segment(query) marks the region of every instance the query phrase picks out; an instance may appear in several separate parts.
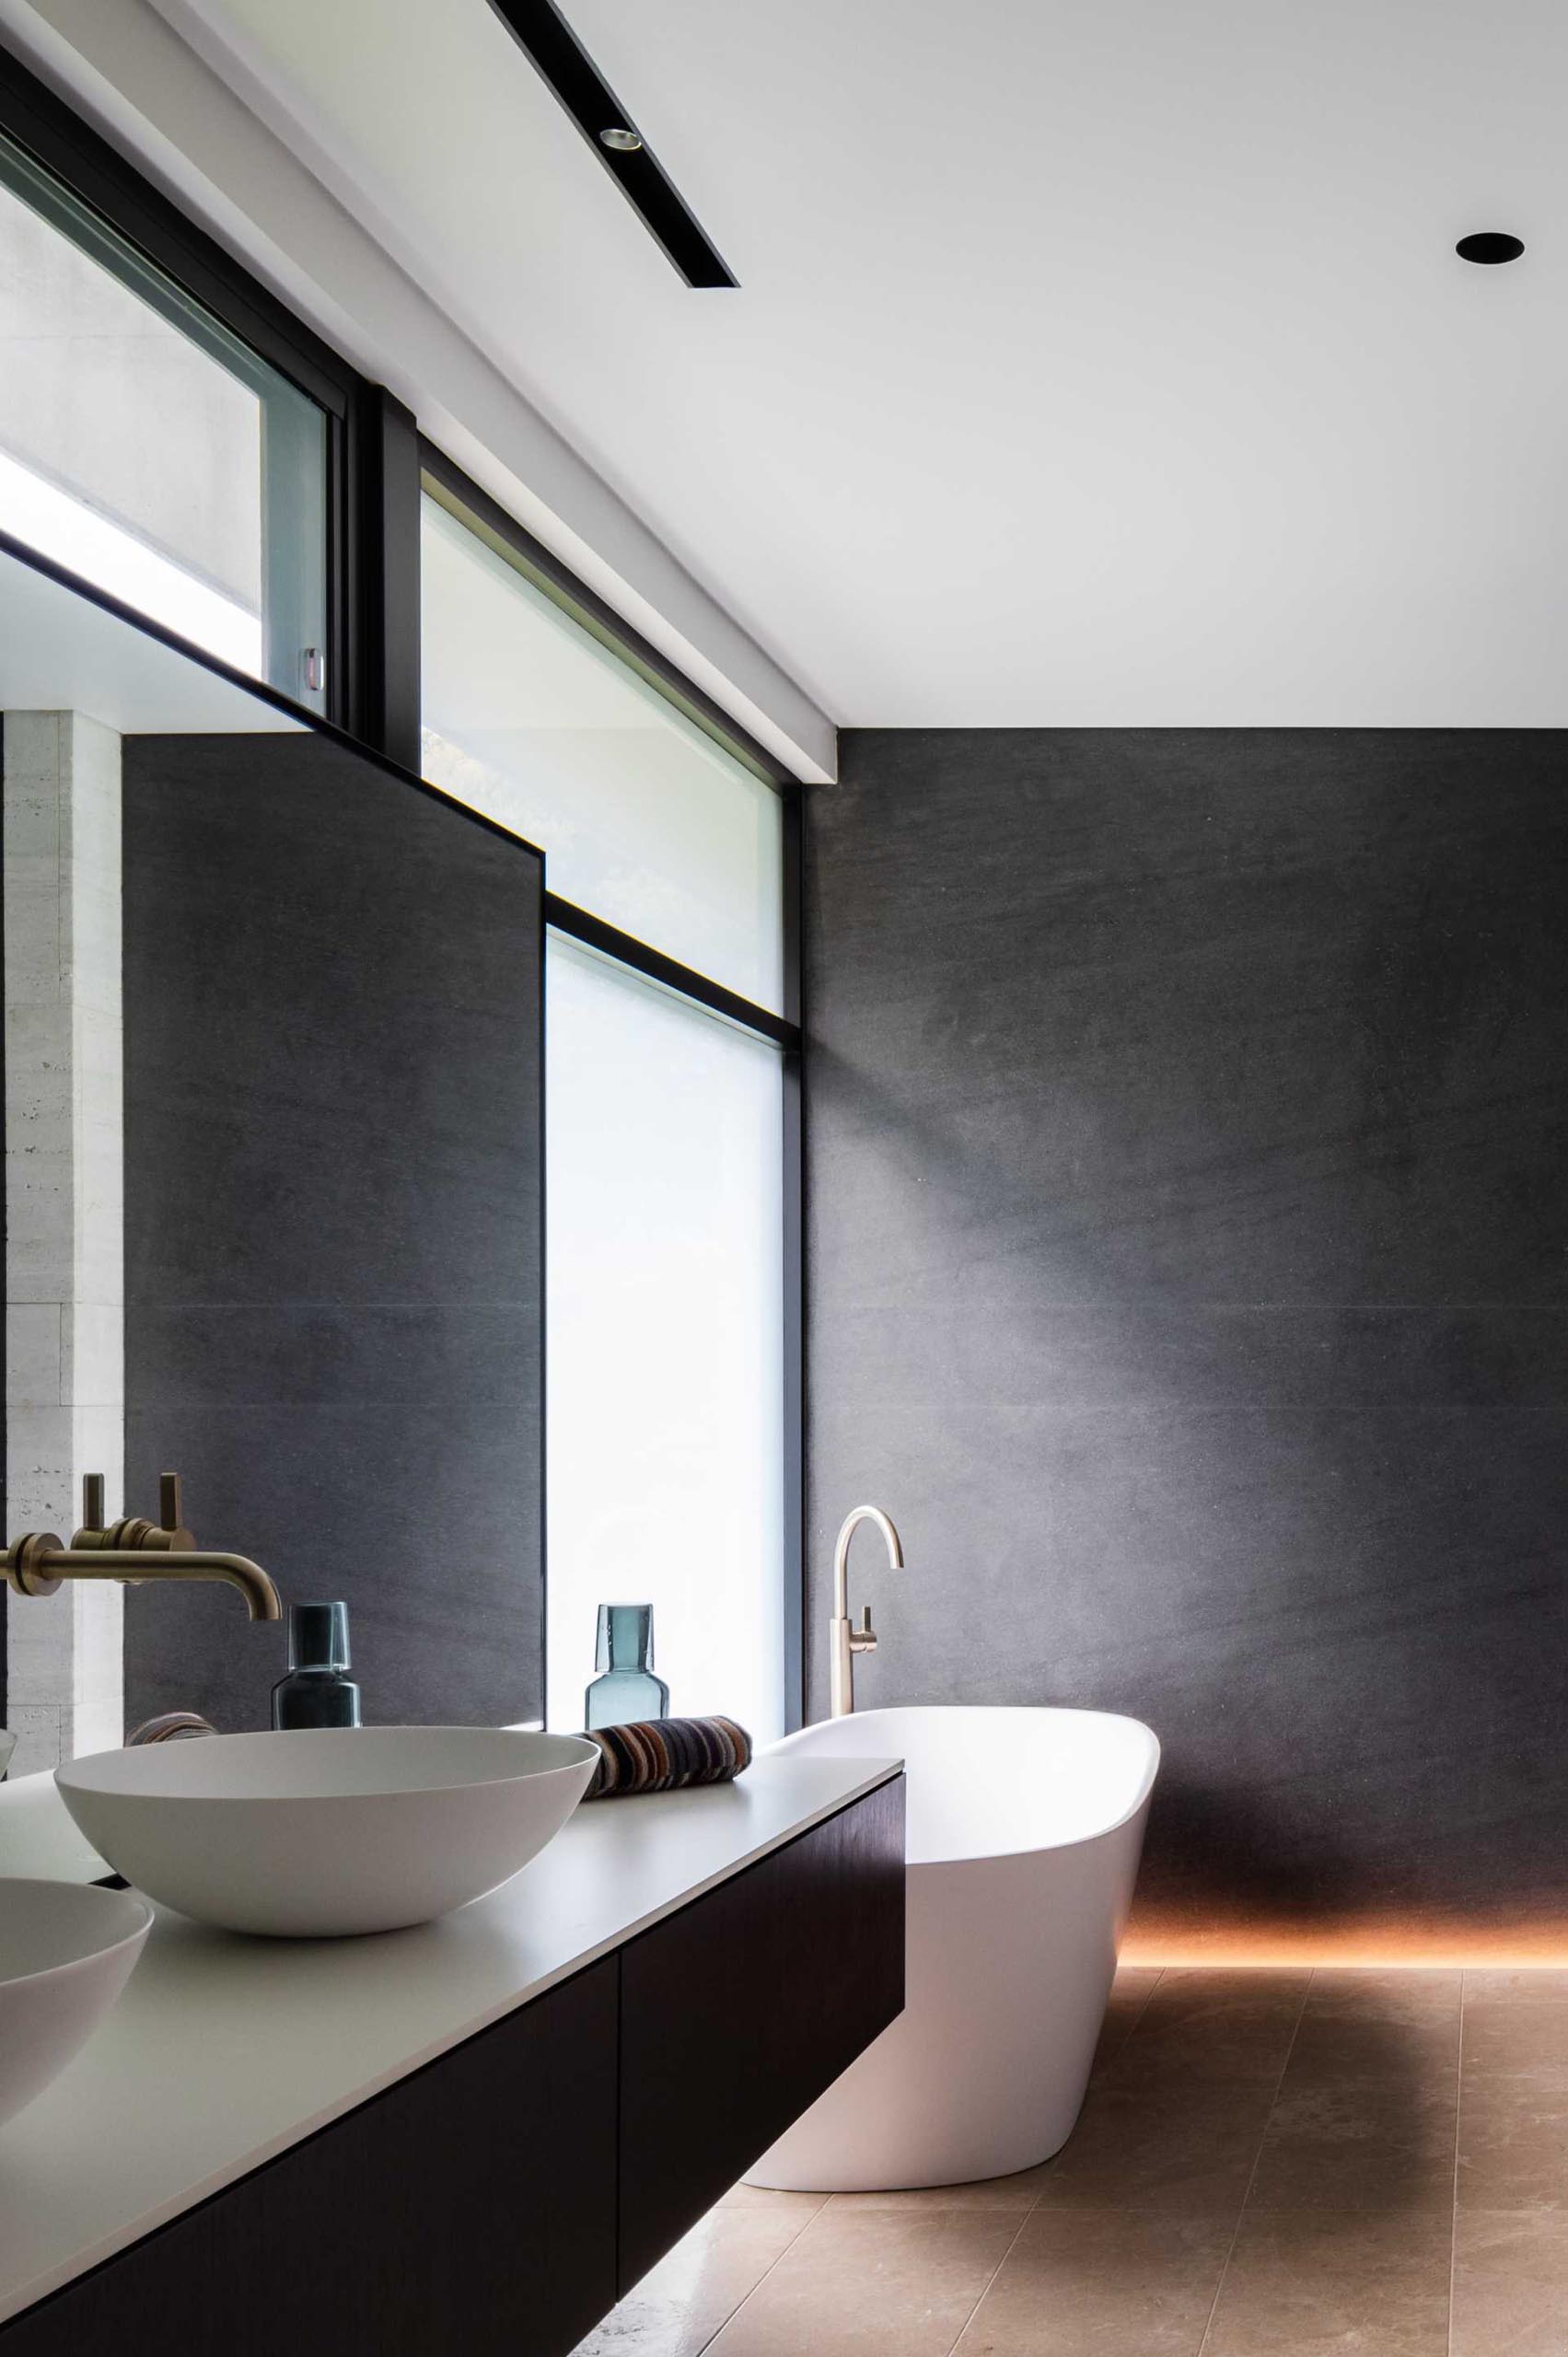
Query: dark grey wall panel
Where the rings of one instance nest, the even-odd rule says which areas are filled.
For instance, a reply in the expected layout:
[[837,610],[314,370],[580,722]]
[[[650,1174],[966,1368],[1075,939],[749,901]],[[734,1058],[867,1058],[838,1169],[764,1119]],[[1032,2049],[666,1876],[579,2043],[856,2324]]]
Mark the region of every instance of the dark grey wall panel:
[[1146,1921],[1562,1921],[1568,1749],[1568,744],[1554,733],[1162,731],[853,732],[843,741],[843,784],[808,797],[809,1434],[814,1712],[825,1705],[825,1568],[838,1515],[863,1495],[886,1503],[904,1530],[911,1568],[900,1577],[856,1560],[855,1597],[874,1596],[882,1651],[856,1666],[861,1701],[1061,1701],[1136,1712],[1167,1745],[1141,1900]]
[[[126,738],[124,751],[128,1505],[153,1513],[160,1467],[179,1466],[198,1540],[255,1556],[290,1596],[346,1596],[367,1719],[494,1723],[540,1713],[541,1695],[540,1028],[542,878],[539,857],[337,745],[312,737]],[[127,1718],[188,1705],[228,1729],[265,1724],[270,1683],[282,1672],[279,1632],[247,1625],[239,1598],[224,1589],[141,1587],[126,1599]]]

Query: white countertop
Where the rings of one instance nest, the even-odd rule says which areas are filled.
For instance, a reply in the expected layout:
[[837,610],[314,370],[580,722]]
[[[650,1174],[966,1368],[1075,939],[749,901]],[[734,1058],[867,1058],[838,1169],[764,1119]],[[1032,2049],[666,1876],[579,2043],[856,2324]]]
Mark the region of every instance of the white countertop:
[[[760,1759],[733,1784],[583,1805],[531,1865],[493,1896],[424,1927],[366,1938],[316,1942],[250,1939],[205,1928],[162,1910],[124,1995],[76,2060],[38,2100],[0,2131],[0,2320],[13,2316],[898,1773],[898,1762],[788,1756]],[[49,1777],[0,1786],[0,1873],[86,1880],[105,1870],[72,1827]]]

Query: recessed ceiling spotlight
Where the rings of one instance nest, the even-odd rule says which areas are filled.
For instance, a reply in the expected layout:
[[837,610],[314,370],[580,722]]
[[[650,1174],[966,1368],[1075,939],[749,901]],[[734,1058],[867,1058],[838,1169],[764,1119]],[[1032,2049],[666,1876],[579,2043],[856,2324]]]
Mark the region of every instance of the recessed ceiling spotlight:
[[1523,241],[1512,234],[1493,231],[1469,234],[1458,241],[1456,251],[1459,257],[1476,264],[1499,264],[1519,258],[1525,250]]
[[633,125],[638,108],[616,94],[594,63],[555,0],[489,0],[492,8],[569,117],[619,191],[690,287],[733,290],[738,283],[660,164],[656,149]]

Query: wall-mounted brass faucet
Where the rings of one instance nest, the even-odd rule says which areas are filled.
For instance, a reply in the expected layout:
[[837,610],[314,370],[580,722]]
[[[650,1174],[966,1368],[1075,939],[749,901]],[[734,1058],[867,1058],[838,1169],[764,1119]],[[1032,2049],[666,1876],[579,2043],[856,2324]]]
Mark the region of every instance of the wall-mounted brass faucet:
[[883,1537],[890,1568],[903,1569],[903,1553],[898,1531],[886,1513],[872,1504],[854,1508],[839,1530],[834,1557],[834,1611],[831,1628],[830,1715],[837,1718],[854,1712],[854,1655],[876,1650],[878,1642],[871,1624],[869,1606],[863,1608],[862,1624],[857,1628],[850,1623],[847,1593],[847,1571],[850,1542],[862,1521],[871,1521]]
[[14,1542],[0,1558],[6,1579],[19,1596],[37,1597],[52,1595],[64,1579],[114,1579],[134,1586],[146,1580],[216,1581],[231,1585],[242,1594],[251,1620],[276,1621],[282,1618],[281,1600],[272,1579],[258,1564],[239,1555],[198,1551],[193,1534],[183,1525],[180,1475],[167,1471],[160,1480],[160,1522],[156,1525],[141,1517],[124,1517],[110,1525],[104,1522],[104,1477],[91,1473],[83,1480],[83,1527],[75,1532],[68,1549],[55,1533],[29,1533]]

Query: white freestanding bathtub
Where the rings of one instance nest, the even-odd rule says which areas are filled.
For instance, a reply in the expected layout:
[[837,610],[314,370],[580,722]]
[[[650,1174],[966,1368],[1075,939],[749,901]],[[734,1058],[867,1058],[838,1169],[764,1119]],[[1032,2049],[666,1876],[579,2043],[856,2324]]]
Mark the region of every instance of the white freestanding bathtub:
[[[1121,1715],[1051,1708],[920,1707],[869,1712],[810,1725],[772,1748],[905,1759],[908,1805],[906,2010],[748,2173],[750,2183],[771,2188],[852,2191],[949,2184],[1008,2174],[1049,2158],[1070,2135],[1083,2099],[1134,1885],[1160,1747],[1149,1728]],[[833,2005],[832,1958],[823,1957],[820,2003]]]

